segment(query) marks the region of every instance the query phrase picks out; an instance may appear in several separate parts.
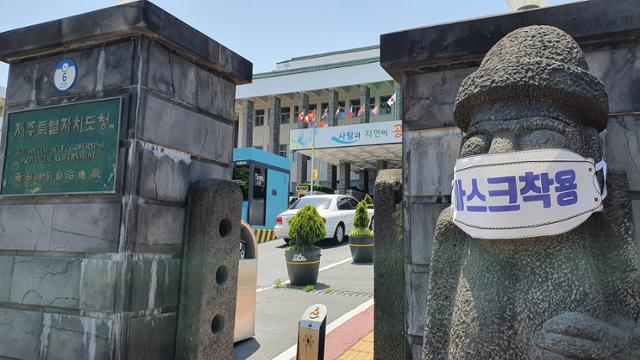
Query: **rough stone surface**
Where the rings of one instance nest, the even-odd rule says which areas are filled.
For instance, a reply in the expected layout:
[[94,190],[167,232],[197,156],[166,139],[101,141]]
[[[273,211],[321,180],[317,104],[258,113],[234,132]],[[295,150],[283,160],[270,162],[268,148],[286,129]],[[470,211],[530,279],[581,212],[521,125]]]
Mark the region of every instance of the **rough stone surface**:
[[131,267],[131,301],[129,310],[131,311],[170,307],[178,305],[181,260],[177,259],[151,259],[134,261]]
[[441,211],[446,208],[449,204],[425,203],[414,203],[409,206],[409,211],[410,237],[409,242],[405,248],[405,262],[411,264],[428,265],[431,261],[433,237],[435,233],[435,225]]
[[127,40],[122,42],[87,49],[75,51],[59,55],[22,62],[12,65],[9,81],[10,85],[7,90],[7,104],[11,104],[55,97],[60,96],[60,92],[54,87],[51,69],[55,69],[56,64],[66,58],[72,58],[78,65],[78,79],[72,88],[68,90],[67,95],[75,95],[88,92],[100,92],[119,87],[130,86],[133,81],[132,72],[123,70],[133,68],[134,40]]
[[185,52],[191,57],[197,57],[201,63],[240,84],[249,83],[252,77],[252,64],[227,48],[148,1],[137,1],[131,3],[107,8],[66,18],[51,21],[3,33],[0,37],[0,59],[5,62],[12,63],[21,58],[44,52],[63,43],[69,48],[86,46],[87,42],[99,43],[107,39],[111,39],[133,34],[150,33],[170,44],[180,44],[174,50]]
[[138,204],[137,226],[136,247],[140,250],[147,249],[151,246],[156,245],[160,246],[165,245],[180,245],[183,241],[183,234],[185,219],[185,209],[181,207],[147,204]]
[[441,69],[448,66],[455,67],[463,63],[480,61],[485,53],[499,40],[512,31],[530,25],[548,25],[558,27],[589,46],[621,40],[634,41],[640,31],[640,10],[636,0],[620,0],[614,1],[597,0],[580,2],[528,11],[513,12],[498,16],[484,17],[463,21],[419,28],[381,35],[381,66],[397,81],[402,82],[403,75],[418,69],[432,68]]
[[112,344],[114,337],[114,333],[113,320],[67,315],[45,313],[43,316],[42,332],[40,336],[40,357],[46,359],[108,359],[113,357],[113,349]]
[[281,110],[281,99],[276,96],[272,96],[269,98],[268,121],[268,143],[267,141],[266,151],[278,155],[280,150],[279,148],[280,144],[280,132]]
[[[637,321],[640,316],[640,294],[637,281],[640,275],[635,247],[632,208],[624,172],[610,171],[608,179],[608,195],[602,213],[595,213],[583,224],[565,234],[517,240],[480,240],[471,238],[453,224],[450,207],[442,212],[436,226],[427,303],[423,359],[551,359],[574,358],[633,359],[640,357],[640,333]],[[598,132],[607,121],[602,109],[594,109],[589,117],[576,117],[582,113],[573,107],[590,103],[602,106],[606,98],[588,75],[565,77],[567,89],[580,93],[578,100],[560,95],[551,101],[549,92],[539,91],[540,98],[524,100],[516,91],[495,94],[488,72],[482,68],[462,85],[458,99],[464,103],[475,102],[473,106],[463,106],[463,111],[456,111],[456,123],[468,128],[469,135],[461,146],[460,157],[482,154],[545,148],[562,148],[596,160],[602,158],[602,146]],[[564,71],[574,74],[585,69],[583,55],[567,35],[559,31],[544,28],[539,31],[519,30],[503,39],[487,56],[483,63],[497,69],[502,59],[508,64],[519,54],[528,55],[527,44],[534,50],[538,44],[555,44],[540,50],[535,59],[551,58],[574,66]],[[533,63],[529,69],[541,72],[540,83],[532,88],[558,85],[562,72],[557,73],[558,78],[544,76],[548,71]],[[486,75],[488,83],[480,89],[476,80]],[[504,46],[512,40],[519,40],[509,48]],[[485,96],[476,98],[474,91],[480,91]],[[501,74],[497,73],[497,84],[501,84]]]
[[610,117],[609,125],[604,135],[605,155],[608,167],[614,169],[623,170],[626,172],[630,190],[635,191],[640,191],[640,155],[640,121],[640,116],[636,115],[626,115],[624,116],[614,116]]
[[417,132],[411,132],[408,136],[408,150],[404,154],[409,176],[412,181],[408,185],[409,195],[414,196],[430,196],[451,195],[451,179],[453,178],[455,159],[460,147],[462,135],[456,128],[445,129],[428,130]]
[[[206,159],[227,163],[231,161],[233,125],[194,111],[177,104],[169,102],[149,93],[144,93],[141,99],[143,114],[138,125],[139,138],[148,142],[202,157]],[[229,106],[234,105],[230,101]]]
[[410,130],[433,128],[450,127],[454,126],[453,117],[453,109],[458,89],[464,78],[471,74],[474,68],[463,68],[439,72],[411,74],[407,76],[403,93],[402,102],[403,112],[399,114],[403,120],[403,126]]
[[[239,187],[231,181],[217,180],[202,180],[191,187],[189,198],[189,220],[183,256],[181,289],[176,346],[176,359],[228,359],[232,358],[239,255],[240,225],[242,195]],[[217,204],[226,204],[223,208]]]
[[374,278],[374,300],[376,305],[374,311],[374,355],[376,359],[402,359],[404,352],[404,306],[405,278],[402,255],[404,246],[402,228],[403,221],[402,198],[402,170],[381,170],[378,174],[375,185],[375,206],[376,210],[375,227],[375,252],[384,256],[375,255]]
[[169,313],[156,316],[142,317],[129,320],[129,336],[127,354],[127,359],[152,360],[170,360],[174,359],[175,343],[175,330],[177,321],[177,317],[176,313]]
[[113,251],[117,249],[119,237],[119,225],[121,208],[120,204],[105,204],[92,204],[22,205],[6,204],[0,205],[0,227],[3,231],[0,237],[0,248],[18,250],[42,250],[88,252]]
[[41,342],[40,344],[42,330],[43,316],[42,312],[37,312],[9,309],[0,308],[0,333],[3,339],[0,342],[0,357],[12,359],[36,359],[40,358]]
[[429,265],[405,265],[406,293],[406,303],[405,307],[406,311],[407,329],[407,335],[412,336],[422,336],[424,332],[425,316],[427,303],[423,300],[427,298],[430,269]]

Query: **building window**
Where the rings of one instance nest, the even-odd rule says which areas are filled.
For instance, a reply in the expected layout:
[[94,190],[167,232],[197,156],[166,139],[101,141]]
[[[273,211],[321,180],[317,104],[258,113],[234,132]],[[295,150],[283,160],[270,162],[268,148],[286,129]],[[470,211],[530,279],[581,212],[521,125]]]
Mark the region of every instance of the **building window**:
[[288,125],[290,122],[291,108],[289,107],[282,107],[281,110],[281,115],[280,124],[283,124]]
[[360,107],[360,100],[358,99],[355,100],[350,100],[349,105],[350,108],[345,110],[348,113],[350,109],[353,113],[354,117],[355,117]]
[[262,126],[264,125],[265,117],[265,113],[264,109],[260,109],[262,110],[255,110],[254,125],[255,126]]
[[381,96],[380,99],[380,114],[382,115],[391,113],[391,108],[387,103],[391,96]]
[[369,110],[373,110],[375,108],[376,104],[376,99],[372,97],[372,98],[369,99]]
[[288,145],[284,144],[285,145],[280,144],[282,145],[279,145],[279,156],[286,158],[288,158]]
[[327,103],[322,103],[321,106],[321,113],[322,115],[325,111],[326,110],[328,111],[329,104]]

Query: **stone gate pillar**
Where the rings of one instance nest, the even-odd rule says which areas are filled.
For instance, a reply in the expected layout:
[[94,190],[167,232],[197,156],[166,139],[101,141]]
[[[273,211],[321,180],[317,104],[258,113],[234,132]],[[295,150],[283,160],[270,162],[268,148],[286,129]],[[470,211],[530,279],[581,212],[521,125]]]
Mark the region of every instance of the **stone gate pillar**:
[[174,357],[182,248],[189,183],[201,178],[231,178],[235,85],[250,82],[253,64],[149,2],[139,1],[19,29],[0,34],[0,60],[10,64],[2,142],[3,171],[0,208],[0,318],[0,357],[28,359],[49,358],[169,359]]

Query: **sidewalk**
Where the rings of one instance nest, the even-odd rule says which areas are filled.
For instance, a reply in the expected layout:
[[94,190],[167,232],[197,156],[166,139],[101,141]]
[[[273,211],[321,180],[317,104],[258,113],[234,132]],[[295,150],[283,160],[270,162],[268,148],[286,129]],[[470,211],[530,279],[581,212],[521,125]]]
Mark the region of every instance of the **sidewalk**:
[[[373,328],[374,306],[373,304],[346,320],[332,329],[328,327],[325,345],[325,349],[324,360],[339,360],[343,359],[354,360],[373,360]],[[296,360],[294,356],[291,360]]]
[[338,360],[373,360],[373,332],[371,332],[357,343],[338,358]]

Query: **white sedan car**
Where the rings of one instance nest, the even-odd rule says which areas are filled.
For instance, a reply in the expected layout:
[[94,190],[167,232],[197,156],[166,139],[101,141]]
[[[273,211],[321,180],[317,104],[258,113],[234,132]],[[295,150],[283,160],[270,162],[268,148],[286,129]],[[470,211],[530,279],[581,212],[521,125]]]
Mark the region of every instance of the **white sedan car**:
[[[354,226],[354,220],[355,212],[358,202],[354,197],[347,195],[309,195],[301,198],[291,205],[290,209],[278,215],[274,229],[277,238],[288,240],[289,221],[292,216],[306,205],[311,205],[317,209],[325,224],[327,237],[333,238],[335,242],[340,243]],[[369,228],[373,228],[374,209],[367,209],[371,224]]]

